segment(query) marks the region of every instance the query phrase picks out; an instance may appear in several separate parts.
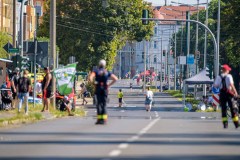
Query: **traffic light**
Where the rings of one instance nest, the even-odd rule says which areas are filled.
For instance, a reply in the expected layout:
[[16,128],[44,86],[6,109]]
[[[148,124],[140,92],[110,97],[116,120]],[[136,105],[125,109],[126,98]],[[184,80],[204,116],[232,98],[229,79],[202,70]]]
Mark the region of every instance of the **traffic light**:
[[28,64],[29,58],[27,57],[21,57],[21,65],[20,69],[22,70],[27,69],[29,70],[30,65]]
[[13,66],[13,70],[18,67],[19,69],[21,66],[21,56],[19,55],[15,55],[17,56],[12,56]]
[[209,68],[207,66],[206,68],[206,76],[210,78],[209,72]]
[[166,50],[163,50],[163,56],[167,55],[166,54]]
[[[142,18],[149,18],[149,11],[147,9],[143,9],[145,10],[142,10]],[[149,24],[149,20],[142,20],[142,24],[144,25],[148,25]]]

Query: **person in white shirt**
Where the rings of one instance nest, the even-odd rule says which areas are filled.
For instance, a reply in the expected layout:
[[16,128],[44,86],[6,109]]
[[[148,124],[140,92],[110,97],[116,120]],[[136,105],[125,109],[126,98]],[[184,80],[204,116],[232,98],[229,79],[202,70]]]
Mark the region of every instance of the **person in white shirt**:
[[234,85],[234,83],[232,75],[228,73],[232,70],[231,69],[227,64],[223,64],[225,65],[222,65],[222,71],[221,75],[217,76],[213,85],[213,87],[218,88],[220,88],[220,103],[222,110],[222,118],[223,126],[224,128],[228,128],[228,124],[227,109],[227,103],[230,108],[232,116],[233,122],[236,128],[238,128],[239,125],[238,114],[234,109],[233,107],[233,103],[234,97],[237,97],[238,95],[238,94]]
[[147,87],[147,90],[145,96],[146,96],[145,103],[145,107],[147,112],[149,112],[151,109],[153,101],[153,93],[150,89],[150,87]]

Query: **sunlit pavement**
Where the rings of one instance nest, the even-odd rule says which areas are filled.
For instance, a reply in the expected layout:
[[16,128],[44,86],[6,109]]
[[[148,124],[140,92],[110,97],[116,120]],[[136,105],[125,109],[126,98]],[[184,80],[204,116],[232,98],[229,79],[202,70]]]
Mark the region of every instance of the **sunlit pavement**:
[[[96,113],[95,108],[91,105],[86,106],[87,116],[82,118],[76,117],[70,117],[59,119],[44,121],[33,124],[28,124],[17,128],[5,129],[0,129],[0,159],[61,159],[102,160],[127,160],[131,159],[142,160],[157,160],[161,159],[168,160],[203,160],[231,160],[240,159],[240,134],[239,129],[235,129],[231,121],[229,119],[229,128],[224,130],[222,127],[220,113],[183,112],[181,102],[174,98],[164,93],[155,93],[155,99],[156,103],[151,112],[146,112],[144,106],[144,96],[139,87],[134,84],[132,92],[129,88],[129,80],[122,80],[110,89],[110,101],[108,105],[108,109],[109,119],[107,125],[95,125],[96,117]],[[124,100],[125,102],[123,107],[119,109],[116,93],[119,88],[122,88],[125,94]]]

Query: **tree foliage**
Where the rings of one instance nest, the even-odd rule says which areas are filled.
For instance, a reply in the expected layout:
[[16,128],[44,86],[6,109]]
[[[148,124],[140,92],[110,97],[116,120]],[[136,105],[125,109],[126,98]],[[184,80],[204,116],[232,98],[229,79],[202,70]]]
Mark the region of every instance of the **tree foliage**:
[[[127,41],[140,41],[144,38],[149,39],[153,32],[153,23],[145,26],[141,24],[142,9],[149,8],[152,6],[149,6],[141,0],[107,0],[108,4],[104,6],[101,0],[62,0],[57,2],[57,43],[60,49],[59,58],[60,56],[60,63],[67,64],[69,56],[75,56],[78,62],[78,69],[83,70],[89,70],[98,63],[99,59],[106,59],[108,63],[108,69],[111,69],[114,63],[117,52]],[[49,36],[49,17],[50,5],[49,0],[46,3],[46,14],[44,15],[43,22],[40,28],[38,35],[43,36]]]
[[[221,0],[221,20],[220,43],[220,64],[227,63],[233,66],[239,66],[240,62],[240,41],[239,37],[240,29],[237,24],[240,24],[240,19],[239,0]],[[208,26],[217,38],[217,26],[218,4],[218,0],[212,0],[209,6],[209,11]],[[209,33],[208,35],[207,56],[207,64],[213,65],[214,55],[214,48],[212,38]],[[200,27],[199,30],[199,41],[198,50],[202,53],[200,60],[201,68],[203,65],[204,42],[205,40],[204,35],[204,29]],[[196,33],[196,24],[191,25],[191,41],[190,45],[191,50],[190,53],[195,53]],[[201,10],[199,14],[199,20],[203,23],[205,23],[205,10]],[[186,48],[186,38],[183,38],[183,52]],[[181,36],[181,31],[179,31],[177,37],[180,42]],[[178,42],[177,46],[177,50],[182,50],[180,45]],[[196,20],[196,13],[190,17]],[[183,36],[186,33],[184,28]]]

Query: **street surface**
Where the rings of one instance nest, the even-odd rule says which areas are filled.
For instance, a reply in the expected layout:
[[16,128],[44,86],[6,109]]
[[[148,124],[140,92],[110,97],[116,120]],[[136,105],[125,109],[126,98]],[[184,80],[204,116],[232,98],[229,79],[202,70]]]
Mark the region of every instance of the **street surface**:
[[[165,93],[155,93],[155,105],[150,112],[146,112],[144,106],[144,96],[139,87],[134,83],[132,92],[129,88],[130,80],[119,80],[111,89],[108,107],[109,120],[107,125],[95,125],[96,117],[96,112],[94,107],[89,106],[86,108],[87,116],[82,118],[78,117],[69,117],[58,119],[42,121],[34,124],[27,124],[17,128],[4,129],[0,129],[0,159],[24,159],[35,160],[45,159],[96,160],[176,160],[235,160],[240,159],[240,129],[235,129],[231,121],[228,129],[224,130],[222,127],[220,113],[183,112],[182,106],[181,102]],[[116,93],[120,87],[125,94],[124,99],[125,103],[123,108],[118,108],[118,101]]]

